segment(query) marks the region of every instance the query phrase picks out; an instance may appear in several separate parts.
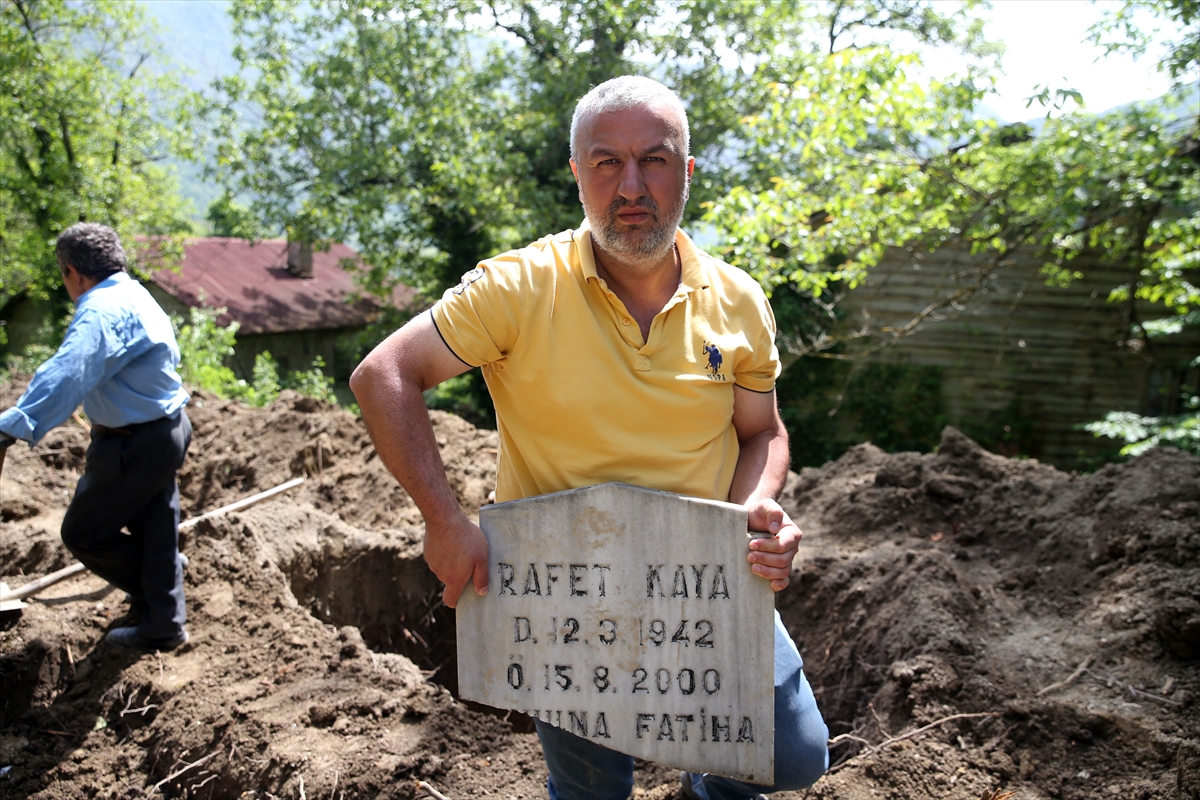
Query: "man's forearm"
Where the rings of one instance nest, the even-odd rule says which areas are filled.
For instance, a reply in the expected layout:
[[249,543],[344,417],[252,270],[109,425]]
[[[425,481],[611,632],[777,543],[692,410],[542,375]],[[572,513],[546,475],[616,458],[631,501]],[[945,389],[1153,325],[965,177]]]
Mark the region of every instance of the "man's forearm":
[[467,582],[472,582],[478,595],[487,592],[487,542],[481,530],[467,518],[448,482],[421,391],[468,369],[445,345],[428,315],[423,315],[411,321],[372,352],[355,371],[350,381],[380,459],[415,501],[426,522],[424,553],[428,565],[445,585],[443,601],[454,608]]
[[786,430],[767,430],[759,433],[741,444],[728,502],[739,504],[747,504],[754,500],[768,498],[777,500],[786,481],[789,465],[789,451]]
[[447,479],[420,387],[394,373],[367,370],[355,384],[354,389],[366,424],[380,459],[414,500],[426,521],[449,521],[464,514]]

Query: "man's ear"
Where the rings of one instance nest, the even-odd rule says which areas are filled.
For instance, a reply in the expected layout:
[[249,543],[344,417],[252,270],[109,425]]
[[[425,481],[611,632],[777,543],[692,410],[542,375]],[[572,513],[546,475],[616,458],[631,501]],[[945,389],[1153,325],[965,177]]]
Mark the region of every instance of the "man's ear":
[[583,203],[582,189],[579,178],[578,165],[574,159],[570,159],[569,163],[576,182],[578,198],[581,204]]

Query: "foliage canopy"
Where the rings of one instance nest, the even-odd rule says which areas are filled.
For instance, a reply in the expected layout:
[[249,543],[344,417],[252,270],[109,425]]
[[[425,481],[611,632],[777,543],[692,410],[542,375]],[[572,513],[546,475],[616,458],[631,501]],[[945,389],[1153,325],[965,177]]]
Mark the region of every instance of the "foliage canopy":
[[574,102],[592,86],[618,74],[649,73],[676,87],[690,107],[693,149],[701,163],[692,196],[701,202],[724,197],[736,175],[745,139],[744,120],[774,100],[772,88],[781,77],[826,59],[826,51],[854,48],[882,32],[915,41],[952,46],[982,57],[991,53],[967,4],[950,7],[923,0],[871,0],[817,4],[646,0],[620,4],[599,0],[574,0],[553,4],[424,0],[404,5],[367,0],[297,4],[260,0],[231,7],[242,74],[219,83],[216,103],[221,172],[240,195],[254,198],[254,208],[267,224],[318,243],[337,239],[355,241],[375,270],[365,279],[377,291],[400,279],[435,297],[481,258],[578,224],[582,216],[569,166],[568,133]]
[[1,0],[0,5],[0,305],[24,290],[44,299],[61,290],[53,250],[59,231],[80,220],[106,223],[117,229],[128,252],[136,251],[136,236],[149,235],[180,238],[191,229],[186,210],[177,195],[173,176],[162,162],[169,153],[189,153],[188,124],[189,95],[170,75],[152,70],[161,55],[139,5],[109,0],[75,4],[66,0]]
[[[952,245],[976,256],[977,288],[1000,263],[1019,252],[1045,260],[1045,280],[1065,284],[1079,277],[1077,256],[1095,250],[1131,266],[1129,283],[1112,287],[1110,298],[1136,309],[1143,300],[1186,321],[1200,305],[1196,268],[1200,244],[1196,111],[1144,104],[1099,115],[1049,112],[1042,125],[1003,124],[977,116],[998,49],[986,41],[976,5],[910,0],[832,0],[818,4],[707,0],[568,0],[550,5],[508,0],[416,0],[399,9],[384,0],[256,0],[231,7],[242,74],[220,82],[212,100],[222,177],[266,225],[314,243],[353,241],[374,268],[362,280],[375,291],[402,279],[432,299],[479,259],[577,224],[582,215],[568,164],[568,129],[574,101],[592,86],[617,74],[649,74],[678,89],[689,109],[697,168],[688,223],[716,235],[718,253],[755,276],[772,295],[788,360],[811,354],[844,357],[846,336],[869,337],[866,350],[892,343],[942,307],[916,311],[910,324],[886,331],[837,331],[838,301],[868,275],[890,247],[932,251]],[[1197,0],[1128,0],[1092,32],[1104,46],[1145,51],[1152,37],[1137,26],[1146,15],[1187,25],[1199,19]],[[1185,95],[1197,60],[1194,24],[1174,40],[1162,63]],[[952,47],[970,57],[959,74],[932,76],[918,54],[928,46]],[[1071,89],[1045,90],[1030,100],[1060,110],[1083,99]],[[454,386],[450,402],[462,406],[471,386]],[[1145,336],[1144,321],[1131,313],[1133,336]],[[967,302],[972,282],[944,303]]]
[[274,401],[282,389],[288,389],[329,402],[335,402],[332,379],[324,375],[324,360],[317,356],[309,370],[293,372],[281,377],[278,364],[269,351],[256,355],[251,382],[239,379],[225,361],[233,355],[239,324],[234,322],[222,328],[215,322],[227,309],[191,308],[187,321],[172,318],[181,355],[180,376],[186,384],[212,392],[222,398],[240,400],[253,407],[262,407]]
[[[793,316],[784,341],[794,355],[821,353],[845,340],[830,334],[838,300],[862,281],[889,247],[932,251],[952,244],[979,257],[976,281],[942,303],[962,303],[996,266],[1019,251],[1044,259],[1046,280],[1064,285],[1079,276],[1071,261],[1088,250],[1132,267],[1133,280],[1112,289],[1111,301],[1145,300],[1184,317],[1200,305],[1195,271],[1200,267],[1200,179],[1195,108],[1145,103],[1094,116],[1080,111],[1046,119],[1040,132],[1025,124],[1003,125],[973,116],[988,87],[974,76],[952,80],[924,80],[918,58],[886,47],[837,52],[771,84],[763,112],[746,118],[745,176],[709,209],[706,219],[721,232],[723,254],[772,289],[783,287],[808,299],[808,313]],[[858,331],[853,336],[871,336],[876,347],[893,342],[942,306],[930,305],[903,327],[886,331]],[[1031,101],[1080,101],[1079,92],[1046,90]],[[1195,1],[1172,1],[1145,5],[1196,9]],[[1165,57],[1171,71],[1182,70],[1178,49]]]

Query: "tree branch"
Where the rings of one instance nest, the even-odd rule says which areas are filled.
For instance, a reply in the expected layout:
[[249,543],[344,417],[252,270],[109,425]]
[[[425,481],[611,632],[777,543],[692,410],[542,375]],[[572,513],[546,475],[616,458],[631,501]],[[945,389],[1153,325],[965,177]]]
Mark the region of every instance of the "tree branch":
[[[544,62],[551,59],[562,62],[556,49],[553,45],[539,40],[531,30],[527,31],[513,26],[507,25],[500,21],[500,17],[493,0],[488,0],[488,6],[492,13],[496,26],[508,32],[523,41],[529,49],[533,51],[538,60]],[[526,17],[530,17],[537,12],[524,3],[522,7]]]
[[40,44],[37,38],[37,31],[34,26],[28,11],[27,4],[21,0],[12,0],[13,4],[22,16],[23,25],[29,34],[31,39],[36,46]]
[[76,163],[76,158],[72,143],[68,121],[65,113],[60,111],[58,115],[61,132],[65,151],[69,166],[75,167]]
[[840,35],[837,28],[838,22],[838,18],[843,9],[845,4],[845,0],[838,0],[835,6],[830,19],[828,30],[829,47],[828,54],[831,55],[836,51],[836,38]]
[[127,79],[132,80],[136,75],[142,65],[149,59],[150,55],[149,53],[142,53],[137,62],[133,67],[130,72]]

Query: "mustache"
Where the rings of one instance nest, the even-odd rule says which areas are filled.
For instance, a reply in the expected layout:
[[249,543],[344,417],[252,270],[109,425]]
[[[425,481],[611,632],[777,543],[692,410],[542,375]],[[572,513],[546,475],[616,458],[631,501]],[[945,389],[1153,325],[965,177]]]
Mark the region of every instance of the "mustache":
[[623,208],[630,207],[636,207],[652,212],[657,217],[660,210],[659,205],[648,195],[644,195],[634,200],[630,200],[621,196],[616,197],[607,209],[608,213],[610,219],[614,219],[618,211]]

